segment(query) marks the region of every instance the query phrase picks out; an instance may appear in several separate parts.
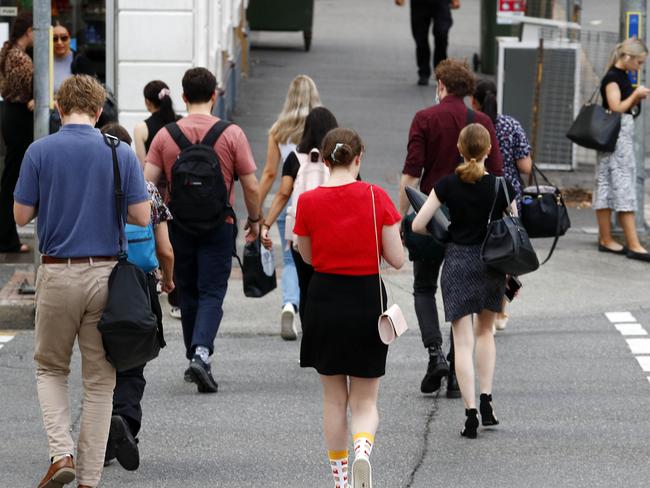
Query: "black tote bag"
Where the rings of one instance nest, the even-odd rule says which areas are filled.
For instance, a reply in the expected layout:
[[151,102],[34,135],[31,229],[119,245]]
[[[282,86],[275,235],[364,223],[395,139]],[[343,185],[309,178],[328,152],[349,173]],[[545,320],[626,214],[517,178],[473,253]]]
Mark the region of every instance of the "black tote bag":
[[488,221],[486,237],[482,245],[481,254],[483,260],[487,266],[505,274],[519,276],[536,270],[539,266],[539,261],[526,231],[519,218],[512,215],[508,207],[507,214],[500,219],[492,220],[492,217],[501,187],[503,187],[506,197],[506,201],[510,201],[506,184],[503,177],[497,177],[495,183],[495,194]]
[[256,240],[245,244],[243,255],[243,264],[235,252],[235,256],[242,270],[244,296],[252,298],[261,298],[272,291],[277,287],[277,283],[275,265],[272,252],[266,249],[262,246],[260,238]]
[[607,110],[600,105],[596,104],[598,88],[593,96],[581,109],[579,113],[566,135],[574,143],[585,148],[597,150],[603,152],[614,152],[621,126],[621,114]]
[[127,254],[124,250],[123,194],[116,151],[119,142],[115,137],[104,135],[106,142],[111,148],[113,160],[115,201],[120,249],[117,263],[110,274],[108,282],[108,299],[98,326],[108,360],[118,372],[125,371],[144,364],[158,356],[160,348],[165,346],[162,333],[152,307],[147,277],[142,269],[127,260]]

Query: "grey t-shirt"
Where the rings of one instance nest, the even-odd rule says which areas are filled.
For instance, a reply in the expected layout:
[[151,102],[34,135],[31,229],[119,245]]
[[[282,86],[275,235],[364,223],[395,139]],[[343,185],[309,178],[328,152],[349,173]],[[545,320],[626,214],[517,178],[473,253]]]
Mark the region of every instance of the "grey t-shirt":
[[[88,125],[69,124],[63,126],[59,132],[40,139],[30,145],[24,157],[14,195],[15,201],[21,204],[38,208],[38,225],[39,250],[42,254],[63,258],[97,256],[116,256],[119,250],[119,234],[115,208],[113,166],[111,150],[98,130]],[[122,188],[125,196],[123,214],[126,222],[126,207],[149,200],[142,169],[134,151],[123,142],[117,149]]]
[[74,53],[71,51],[68,55],[63,58],[54,57],[53,88],[55,94],[59,88],[63,81],[72,75],[71,67],[73,60]]

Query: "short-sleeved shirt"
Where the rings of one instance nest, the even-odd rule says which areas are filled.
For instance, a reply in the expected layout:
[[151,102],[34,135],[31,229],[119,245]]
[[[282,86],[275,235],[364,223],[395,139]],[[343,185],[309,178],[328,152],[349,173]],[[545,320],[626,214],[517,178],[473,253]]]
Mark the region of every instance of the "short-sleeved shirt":
[[[461,160],[457,145],[460,132],[467,124],[468,108],[460,97],[448,95],[438,104],[417,112],[412,122],[409,134],[406,159],[403,169],[403,173],[420,179],[420,190],[427,194],[432,190],[433,185],[446,176],[453,173]],[[484,126],[490,133],[492,149],[485,163],[488,172],[498,175],[503,175],[503,165],[494,126],[490,118],[481,112],[474,112],[474,121]]]
[[[235,175],[243,176],[256,172],[256,167],[249,143],[242,129],[235,124],[231,124],[220,136],[214,147],[219,159],[223,176],[226,186],[230,193],[230,204],[234,207],[235,193],[230,191]],[[181,151],[166,129],[162,129],[156,135],[152,142],[146,157],[146,161],[163,170],[168,181],[172,182],[172,169]],[[210,129],[219,119],[211,115],[199,114],[191,114],[177,121],[180,128],[189,141],[196,143],[201,141]]]
[[300,167],[300,162],[295,152],[292,151],[285,160],[283,164],[282,172],[282,176],[289,176],[296,180]]
[[[302,194],[298,202],[294,234],[311,237],[312,255],[312,264],[316,271],[321,273],[345,275],[373,275],[378,273],[377,253],[370,184],[363,182],[356,182],[334,187],[322,186]],[[372,184],[375,201],[380,253],[382,253],[381,232],[382,226],[390,226],[400,221],[400,215],[384,189]]]
[[522,194],[522,186],[519,171],[517,167],[517,161],[530,155],[531,149],[527,136],[520,123],[512,117],[504,114],[497,115],[496,129],[496,133],[503,161],[504,175],[506,179],[512,186],[515,192],[515,195],[518,199]]
[[[467,245],[473,245],[480,244],[484,241],[487,231],[488,218],[494,201],[496,177],[488,173],[475,183],[463,183],[458,175],[453,174],[444,178],[435,185],[434,190],[439,201],[448,207],[450,214],[450,225],[449,229],[451,240],[454,244]],[[508,201],[502,188],[500,187],[492,218],[498,220],[514,197],[514,189],[506,180],[509,196]]]
[[[14,195],[15,201],[21,204],[38,208],[37,230],[39,239],[39,249],[42,254],[62,258],[97,256],[116,256],[119,250],[119,230],[116,215],[113,183],[114,179],[112,153],[99,130],[88,125],[66,124],[56,133],[40,139],[31,144],[24,157]],[[117,151],[122,187],[125,197],[123,216],[126,222],[127,206],[149,200],[141,167],[133,150],[125,144],[119,144]]]
[[[618,85],[621,95],[621,101],[623,101],[630,97],[634,91],[634,88],[626,71],[616,67],[612,67],[605,75],[601,82],[600,89],[603,107],[608,110],[610,110],[606,94],[606,87],[611,83],[615,83]],[[636,116],[640,115],[641,109],[640,103],[628,109],[627,113]]]

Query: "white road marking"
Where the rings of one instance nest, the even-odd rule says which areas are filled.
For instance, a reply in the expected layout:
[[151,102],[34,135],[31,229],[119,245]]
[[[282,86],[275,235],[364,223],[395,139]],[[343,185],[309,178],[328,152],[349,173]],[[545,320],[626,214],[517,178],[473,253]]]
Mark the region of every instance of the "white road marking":
[[636,320],[631,313],[627,312],[611,312],[605,314],[610,322],[615,323],[625,323],[636,322]]
[[644,339],[626,339],[627,342],[633,354],[637,355],[638,354],[650,354],[650,339]]
[[636,358],[644,372],[650,372],[650,356],[636,356]]
[[622,324],[614,324],[621,334],[625,336],[645,336],[649,333],[638,323],[624,323]]
[[13,335],[0,335],[0,343],[6,343],[12,340],[15,336]]
[[3,344],[0,344],[0,349],[1,349],[5,346]]

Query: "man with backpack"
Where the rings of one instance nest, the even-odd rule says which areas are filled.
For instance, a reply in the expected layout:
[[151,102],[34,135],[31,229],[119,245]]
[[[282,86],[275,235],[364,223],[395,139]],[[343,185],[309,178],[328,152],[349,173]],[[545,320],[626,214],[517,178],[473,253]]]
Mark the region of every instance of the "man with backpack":
[[256,167],[248,140],[239,126],[223,121],[211,114],[216,98],[216,80],[213,74],[205,68],[192,68],[186,72],[182,80],[183,98],[186,103],[188,116],[167,126],[156,135],[149,149],[145,166],[145,179],[157,183],[163,172],[170,183],[169,205],[174,219],[170,226],[170,235],[175,257],[174,271],[176,284],[179,290],[183,332],[189,366],[185,373],[185,380],[196,383],[199,393],[215,393],[219,388],[211,373],[211,359],[214,349],[214,342],[223,314],[222,306],[231,269],[236,231],[233,207],[234,203],[233,185],[236,178],[240,180],[248,213],[246,241],[256,240],[259,233],[260,211],[258,183],[255,173]]

